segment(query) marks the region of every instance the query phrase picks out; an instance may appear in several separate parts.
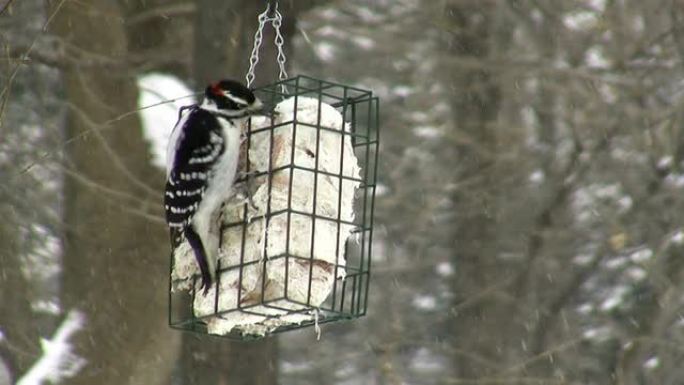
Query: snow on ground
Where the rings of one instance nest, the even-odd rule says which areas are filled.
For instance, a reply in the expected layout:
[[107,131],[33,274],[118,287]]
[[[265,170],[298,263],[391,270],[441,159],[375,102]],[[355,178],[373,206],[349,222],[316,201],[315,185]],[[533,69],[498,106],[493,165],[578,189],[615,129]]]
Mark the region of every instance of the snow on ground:
[[59,315],[61,311],[59,300],[55,298],[50,300],[38,300],[31,303],[32,310],[38,313],[48,314],[55,315]]
[[317,44],[314,48],[316,54],[318,58],[325,62],[330,62],[334,60],[336,55],[335,50],[337,49],[331,44],[326,42],[322,42]]
[[562,21],[565,27],[571,30],[579,31],[583,30],[587,30],[594,27],[599,20],[599,14],[593,11],[576,11],[563,16]]
[[289,373],[298,373],[305,372],[311,369],[311,362],[305,361],[300,361],[296,362],[292,361],[284,361],[284,360],[280,362],[280,368],[282,372]]
[[437,307],[437,301],[435,297],[431,295],[415,295],[412,302],[413,306],[421,310],[428,311],[435,310]]
[[609,69],[611,65],[609,61],[605,55],[599,47],[591,47],[586,51],[585,56],[585,61],[588,67],[595,69]]
[[604,341],[608,339],[612,336],[612,331],[610,327],[604,326],[599,327],[592,327],[585,330],[582,335],[585,339],[597,341]]
[[595,257],[593,255],[587,254],[577,254],[573,259],[573,263],[580,266],[585,266],[589,264],[593,261]]
[[436,265],[435,269],[438,275],[442,277],[448,277],[453,275],[454,273],[454,269],[453,265],[449,262],[441,262]]
[[178,117],[178,112],[181,107],[195,103],[193,92],[187,85],[174,76],[160,73],[151,73],[138,77],[139,94],[138,105],[143,126],[144,137],[151,143],[151,152],[153,156],[153,164],[161,168],[165,168],[166,149],[169,137]]
[[588,186],[579,188],[574,194],[572,204],[576,214],[577,222],[586,222],[601,215],[601,210],[606,209],[614,210],[619,213],[623,213],[629,210],[633,204],[632,198],[625,194],[620,183],[595,183]]
[[629,255],[629,257],[633,262],[638,263],[645,263],[649,261],[653,257],[654,253],[650,248],[640,248],[636,250],[636,251]]
[[625,299],[629,292],[629,288],[626,286],[620,285],[610,289],[608,294],[604,301],[600,305],[600,309],[605,312],[611,311],[617,308],[623,304]]
[[355,44],[360,48],[364,50],[369,50],[374,49],[376,45],[374,41],[370,38],[363,36],[354,36],[351,41]]
[[571,30],[585,30],[596,27],[596,26],[601,20],[602,13],[605,11],[606,5],[606,0],[588,0],[584,5],[573,12],[570,12],[563,17],[562,21],[565,27]]
[[430,126],[420,126],[412,129],[413,134],[418,137],[424,139],[440,139],[443,135],[442,131],[439,128]]
[[424,347],[420,347],[414,354],[409,364],[412,369],[418,372],[423,372],[432,373],[441,371],[444,367],[445,362],[442,356],[433,352],[429,349]]
[[544,171],[540,169],[535,169],[528,177],[529,182],[530,182],[534,184],[538,184],[542,183],[545,179],[545,173]]
[[645,368],[650,370],[658,368],[660,366],[660,362],[658,357],[657,356],[653,356],[646,360],[643,365],[644,367]]

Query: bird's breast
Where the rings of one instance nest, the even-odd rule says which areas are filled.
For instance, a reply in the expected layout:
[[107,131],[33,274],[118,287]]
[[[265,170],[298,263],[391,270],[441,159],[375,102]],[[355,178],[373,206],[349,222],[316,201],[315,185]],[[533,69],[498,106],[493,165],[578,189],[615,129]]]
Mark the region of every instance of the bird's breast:
[[203,204],[211,211],[216,209],[226,200],[232,195],[233,188],[232,187],[236,175],[239,152],[240,140],[240,132],[237,126],[223,119],[218,119],[222,126],[222,134],[224,143],[223,150],[211,170],[211,182],[206,191]]

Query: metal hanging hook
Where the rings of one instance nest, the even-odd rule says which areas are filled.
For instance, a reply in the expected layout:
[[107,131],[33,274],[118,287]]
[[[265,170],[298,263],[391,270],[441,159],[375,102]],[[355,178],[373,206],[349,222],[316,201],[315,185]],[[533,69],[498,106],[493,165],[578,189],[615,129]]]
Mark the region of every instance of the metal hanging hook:
[[[263,28],[267,22],[271,22],[276,34],[275,39],[275,44],[278,51],[276,59],[279,66],[279,80],[284,80],[288,77],[285,67],[286,59],[284,51],[284,38],[281,33],[282,15],[278,9],[278,0],[267,0],[267,9],[258,16],[259,25],[254,37],[254,46],[249,60],[250,66],[246,76],[247,87],[250,87],[255,78],[255,69],[259,59],[259,50],[262,43],[263,35]],[[283,92],[286,93],[286,86],[282,85]]]
[[278,1],[276,0],[267,0],[267,17],[270,19],[274,18],[278,9]]

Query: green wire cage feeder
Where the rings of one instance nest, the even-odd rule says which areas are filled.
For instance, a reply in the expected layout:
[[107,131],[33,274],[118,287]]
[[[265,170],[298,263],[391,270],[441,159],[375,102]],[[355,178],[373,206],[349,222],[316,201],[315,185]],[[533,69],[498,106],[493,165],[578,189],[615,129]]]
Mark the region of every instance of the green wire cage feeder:
[[255,93],[264,103],[276,106],[273,117],[253,117],[243,128],[245,138],[241,149],[238,185],[242,191],[225,204],[221,214],[221,245],[215,283],[205,295],[199,288],[201,280],[190,247],[179,247],[171,262],[170,304],[169,323],[173,328],[242,339],[257,338],[276,332],[364,316],[367,310],[373,231],[373,217],[379,138],[379,103],[373,92],[304,76],[297,76],[256,89]]

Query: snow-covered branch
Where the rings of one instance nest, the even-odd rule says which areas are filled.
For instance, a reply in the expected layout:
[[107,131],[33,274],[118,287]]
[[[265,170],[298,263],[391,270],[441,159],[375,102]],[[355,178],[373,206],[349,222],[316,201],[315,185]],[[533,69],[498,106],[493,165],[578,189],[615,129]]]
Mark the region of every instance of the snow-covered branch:
[[72,377],[78,373],[86,364],[86,360],[78,356],[73,352],[73,348],[69,341],[73,335],[83,327],[85,320],[85,316],[80,312],[76,310],[71,310],[60,326],[56,331],[52,339],[42,339],[41,344],[43,354],[40,358],[23,377],[18,380],[17,385],[39,385],[47,383],[57,384],[66,378]]

